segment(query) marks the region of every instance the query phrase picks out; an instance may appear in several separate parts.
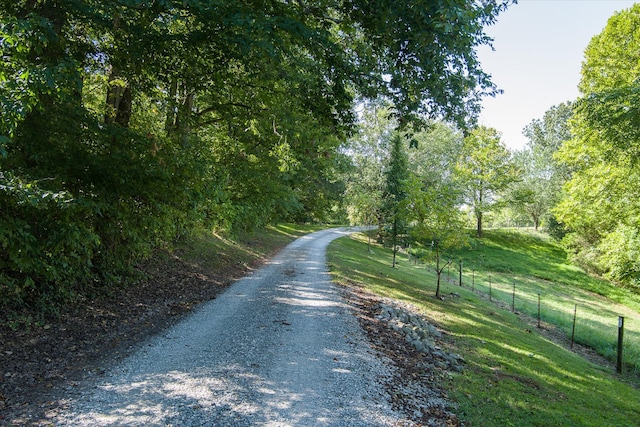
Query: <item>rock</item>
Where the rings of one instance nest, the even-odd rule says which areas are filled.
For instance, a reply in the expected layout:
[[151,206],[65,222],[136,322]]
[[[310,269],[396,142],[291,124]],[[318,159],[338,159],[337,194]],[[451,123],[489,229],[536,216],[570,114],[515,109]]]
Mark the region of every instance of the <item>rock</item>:
[[[459,354],[453,353],[450,354],[444,351],[436,344],[434,340],[442,337],[442,333],[435,326],[431,324],[418,314],[414,313],[403,308],[397,308],[387,305],[380,305],[381,311],[377,318],[387,322],[388,326],[392,329],[402,334],[406,342],[419,352],[430,355],[437,360],[433,364],[427,363],[428,367],[432,369],[436,367],[442,370],[448,370],[454,372],[462,372],[464,360]],[[457,293],[449,294],[454,297],[460,297]]]
[[429,340],[425,340],[424,342],[429,352],[432,352],[438,349],[438,348],[433,341]]
[[433,325],[429,325],[429,334],[434,337],[436,338],[440,338],[442,337],[442,333],[436,329]]

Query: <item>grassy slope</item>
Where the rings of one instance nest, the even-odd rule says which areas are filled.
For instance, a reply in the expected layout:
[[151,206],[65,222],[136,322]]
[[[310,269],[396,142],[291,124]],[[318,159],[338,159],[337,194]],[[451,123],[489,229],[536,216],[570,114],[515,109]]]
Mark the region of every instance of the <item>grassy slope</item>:
[[[492,283],[492,295],[510,306],[512,302],[513,284],[516,283],[516,310],[537,317],[537,297],[540,292],[542,320],[557,326],[570,335],[572,330],[574,310],[577,310],[575,340],[592,348],[615,363],[616,356],[618,316],[625,316],[625,360],[631,371],[640,372],[640,296],[588,275],[578,268],[567,263],[565,252],[552,241],[541,234],[490,230],[484,239],[473,241],[472,248],[460,252],[454,256],[463,259],[467,267],[467,276],[472,268],[476,270],[476,287],[483,292],[488,293],[489,276]],[[466,276],[462,281],[471,282]]]
[[297,238],[310,233],[328,227],[321,225],[295,224],[280,224],[269,226],[265,229],[243,234],[230,238],[203,230],[194,234],[176,249],[180,256],[189,262],[201,268],[214,270],[228,268],[230,263],[249,265],[259,259],[266,258],[282,248]]
[[[434,298],[435,276],[429,270],[404,260],[396,270],[391,268],[390,252],[377,246],[368,254],[365,240],[351,239],[336,240],[329,249],[329,260],[336,281],[356,281],[379,294],[413,303],[428,317],[449,332],[458,352],[468,361],[464,373],[451,376],[452,397],[458,405],[457,412],[468,426],[629,426],[640,425],[640,393],[630,378],[622,380],[613,373],[613,368],[594,365],[580,356],[545,338],[520,316],[489,302],[486,295],[452,283],[444,283],[442,291],[447,296],[444,301]],[[520,245],[516,236],[505,235],[496,239],[496,247],[483,249],[479,246],[466,252],[465,263],[473,264],[472,251],[484,253],[482,266],[476,261],[478,273],[475,281],[479,286],[489,272],[499,278],[495,270],[517,272],[537,284],[538,279],[529,277],[534,271],[548,280],[570,284],[576,279],[582,283],[586,276],[558,261],[564,257],[562,251],[537,238],[528,240],[516,254],[502,252],[502,257],[495,258],[491,251]],[[602,283],[590,283],[586,286],[598,288]],[[544,265],[550,258],[556,265]],[[468,273],[463,281],[472,281]],[[553,285],[559,290],[563,285]]]

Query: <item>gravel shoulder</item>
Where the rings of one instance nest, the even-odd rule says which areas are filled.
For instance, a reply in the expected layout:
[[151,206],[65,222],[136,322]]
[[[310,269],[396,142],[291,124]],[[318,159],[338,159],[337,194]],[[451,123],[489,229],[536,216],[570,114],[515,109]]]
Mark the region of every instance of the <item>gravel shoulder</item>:
[[33,425],[279,425],[397,426],[402,425],[459,425],[446,400],[446,395],[438,386],[447,376],[447,366],[434,366],[432,354],[415,350],[399,332],[394,329],[379,315],[388,304],[353,286],[340,287],[332,283],[326,271],[325,248],[331,240],[346,234],[347,230],[326,230],[298,239],[263,267],[223,291],[172,327],[138,342],[129,353],[104,364],[102,368],[88,372],[78,381],[57,381],[45,404],[22,406],[0,420]]

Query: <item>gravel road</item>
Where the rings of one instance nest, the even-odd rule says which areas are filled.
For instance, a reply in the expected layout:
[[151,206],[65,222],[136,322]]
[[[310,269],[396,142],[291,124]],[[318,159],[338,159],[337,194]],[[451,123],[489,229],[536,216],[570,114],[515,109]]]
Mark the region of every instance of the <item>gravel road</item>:
[[97,382],[81,384],[69,392],[68,407],[53,421],[57,425],[90,426],[122,425],[225,426],[390,426],[404,423],[403,417],[391,409],[382,382],[392,375],[390,364],[372,350],[358,323],[327,273],[325,253],[330,240],[349,234],[354,229],[332,229],[314,233],[296,240],[258,271],[236,283],[217,298],[205,304],[182,322],[144,343],[128,359],[113,365]]

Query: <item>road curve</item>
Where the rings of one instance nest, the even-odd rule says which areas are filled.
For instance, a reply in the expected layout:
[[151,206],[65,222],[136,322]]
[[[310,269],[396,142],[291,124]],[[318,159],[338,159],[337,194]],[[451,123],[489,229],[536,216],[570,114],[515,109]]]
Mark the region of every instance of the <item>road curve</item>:
[[182,322],[144,343],[127,359],[108,370],[98,383],[81,384],[69,398],[68,408],[53,422],[57,425],[90,426],[124,425],[191,426],[390,426],[400,423],[403,416],[392,412],[380,381],[391,376],[390,368],[370,347],[355,318],[330,279],[326,267],[326,249],[330,241],[349,233],[354,229],[330,229],[310,234],[295,241],[253,274],[237,282],[215,299],[205,304]]

